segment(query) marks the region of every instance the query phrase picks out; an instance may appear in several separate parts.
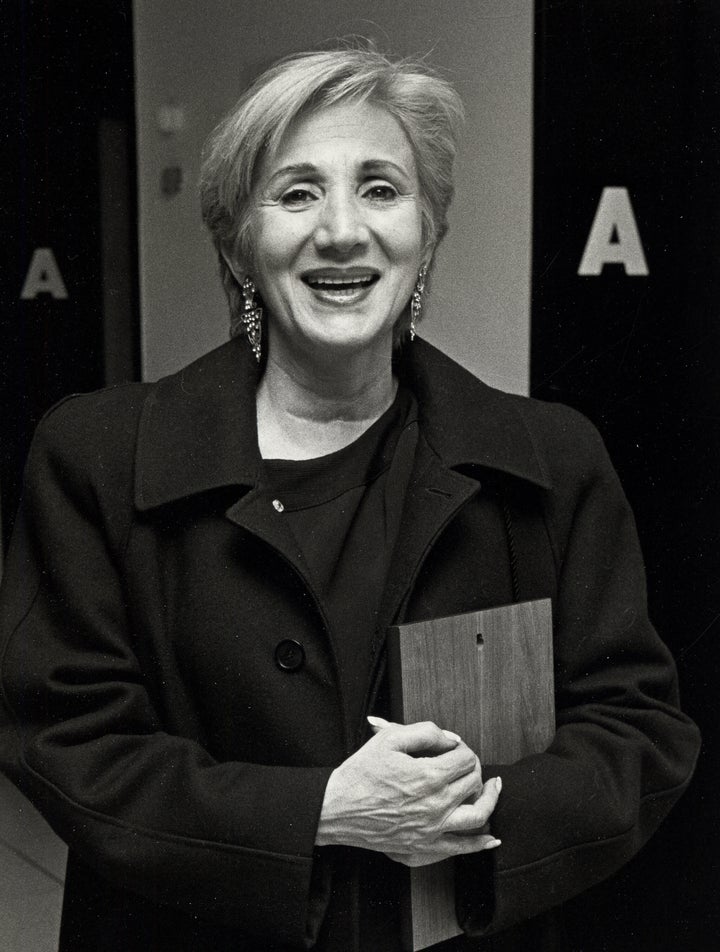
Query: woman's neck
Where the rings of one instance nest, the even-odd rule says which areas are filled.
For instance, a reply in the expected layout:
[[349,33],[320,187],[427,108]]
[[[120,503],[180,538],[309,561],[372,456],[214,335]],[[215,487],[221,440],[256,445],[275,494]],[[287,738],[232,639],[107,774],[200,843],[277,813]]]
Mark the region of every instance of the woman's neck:
[[392,372],[391,351],[381,360],[377,354],[363,353],[346,357],[335,356],[329,361],[316,360],[309,362],[282,355],[275,356],[271,347],[265,372],[258,388],[257,401],[258,438],[261,454],[264,458],[309,459],[337,451],[355,440],[387,410],[394,400],[397,384]]

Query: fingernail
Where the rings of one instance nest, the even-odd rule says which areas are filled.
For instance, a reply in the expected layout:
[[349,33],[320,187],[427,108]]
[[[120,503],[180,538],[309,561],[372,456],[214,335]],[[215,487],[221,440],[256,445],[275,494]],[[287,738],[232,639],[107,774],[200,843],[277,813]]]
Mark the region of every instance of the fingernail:
[[495,777],[495,783],[498,794],[501,792],[502,788],[502,782],[501,778],[499,776]]
[[449,738],[459,743],[461,740],[460,736],[453,732],[448,730],[443,730],[443,733]]
[[388,726],[388,721],[380,717],[368,715],[367,720],[372,726],[381,728]]
[[501,840],[497,839],[493,839],[486,844],[485,849],[490,849],[495,848],[501,845]]

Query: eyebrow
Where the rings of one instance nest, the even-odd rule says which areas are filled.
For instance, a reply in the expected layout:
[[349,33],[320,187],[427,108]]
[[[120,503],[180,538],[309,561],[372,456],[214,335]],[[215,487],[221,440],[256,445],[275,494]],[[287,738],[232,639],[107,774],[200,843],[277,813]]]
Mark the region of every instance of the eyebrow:
[[390,168],[401,175],[405,178],[410,178],[409,173],[401,166],[389,159],[374,159],[364,161],[361,165],[362,170],[366,172],[383,172]]
[[[380,174],[390,169],[401,175],[404,179],[409,180],[411,176],[407,171],[390,159],[370,159],[363,161],[360,165],[360,170],[365,173],[373,173]],[[319,170],[317,166],[311,163],[297,163],[286,165],[279,169],[270,177],[269,182],[274,182],[279,178],[300,176],[300,177],[316,175]]]
[[317,172],[317,167],[310,163],[300,163],[298,164],[291,164],[283,167],[276,172],[270,177],[270,182],[282,176],[300,176],[311,175]]

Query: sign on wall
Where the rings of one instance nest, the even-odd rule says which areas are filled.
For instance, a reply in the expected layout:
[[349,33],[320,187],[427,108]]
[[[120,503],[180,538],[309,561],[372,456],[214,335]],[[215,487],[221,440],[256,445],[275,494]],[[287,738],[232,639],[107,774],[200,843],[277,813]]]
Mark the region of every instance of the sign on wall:
[[[117,115],[132,124],[132,60],[130,2],[113,4],[111,10],[80,4],[74,11],[42,3],[8,2],[0,6],[0,31],[8,39],[3,76],[3,164],[12,185],[4,190],[0,216],[0,497],[6,542],[18,501],[22,469],[32,433],[42,413],[67,393],[95,389],[104,383],[104,313],[99,125],[104,117]],[[115,256],[122,250],[116,243]]]
[[[602,886],[587,900],[596,902],[594,913],[585,906],[576,923],[585,952],[619,948],[673,952],[679,948],[700,952],[713,946],[720,931],[720,906],[714,857],[720,853],[720,831],[711,804],[716,801],[720,744],[716,707],[720,636],[720,321],[720,202],[718,196],[720,89],[720,8],[717,4],[611,0],[556,3],[545,0],[537,4],[532,325],[532,389],[535,396],[572,405],[590,416],[605,440],[633,507],[647,564],[651,616],[678,660],[684,704],[704,732],[704,750],[691,791],[642,854],[606,890]],[[602,927],[588,932],[588,916]]]

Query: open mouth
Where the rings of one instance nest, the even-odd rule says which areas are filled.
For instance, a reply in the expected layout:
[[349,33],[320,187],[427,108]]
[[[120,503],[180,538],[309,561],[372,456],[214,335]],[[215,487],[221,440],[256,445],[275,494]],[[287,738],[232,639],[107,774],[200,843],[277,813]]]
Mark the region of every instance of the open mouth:
[[303,276],[303,280],[312,290],[325,294],[341,297],[354,295],[369,288],[379,280],[379,274],[371,272],[364,272],[360,274],[330,274],[318,272]]

